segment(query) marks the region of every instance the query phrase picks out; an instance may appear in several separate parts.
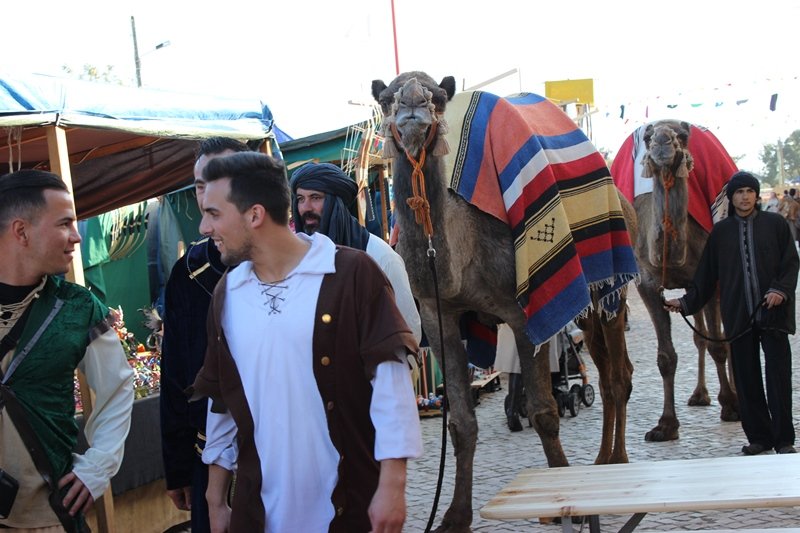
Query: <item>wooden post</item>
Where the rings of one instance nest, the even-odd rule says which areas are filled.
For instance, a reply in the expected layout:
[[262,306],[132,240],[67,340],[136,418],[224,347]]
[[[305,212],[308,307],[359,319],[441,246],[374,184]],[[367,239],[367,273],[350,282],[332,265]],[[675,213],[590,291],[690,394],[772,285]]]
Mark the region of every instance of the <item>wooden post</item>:
[[[65,130],[58,126],[51,126],[46,128],[46,133],[51,171],[61,177],[68,187],[75,209],[74,190],[72,183],[68,149]],[[98,520],[98,528],[101,533],[115,533],[114,521],[113,498],[110,485],[102,497],[95,502],[95,508]],[[85,286],[85,281],[80,246],[77,246],[74,252],[70,271],[65,276],[68,281]],[[77,370],[85,420],[90,416],[93,408],[93,397],[84,375]]]
[[380,191],[381,205],[380,204],[382,227],[382,236],[385,241],[389,243],[389,234],[390,236],[387,213],[388,199],[388,190],[385,186],[385,170],[383,166],[379,168],[377,179],[378,181],[378,187]]

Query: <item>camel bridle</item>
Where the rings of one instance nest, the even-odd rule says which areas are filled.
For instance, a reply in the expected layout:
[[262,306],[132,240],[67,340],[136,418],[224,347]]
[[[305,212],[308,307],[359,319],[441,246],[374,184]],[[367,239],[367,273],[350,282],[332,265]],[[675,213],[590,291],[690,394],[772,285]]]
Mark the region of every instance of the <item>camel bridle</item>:
[[676,229],[669,211],[669,200],[670,192],[673,188],[675,184],[675,174],[671,171],[665,174],[662,179],[664,188],[664,214],[662,220],[663,234],[662,270],[661,277],[661,292],[663,293],[667,277],[668,251],[668,238],[677,239],[677,229]]
[[405,200],[415,215],[416,223],[423,226],[424,231],[430,241],[433,234],[433,229],[430,214],[430,204],[427,198],[423,168],[426,159],[427,149],[433,145],[438,128],[438,120],[434,120],[430,127],[425,141],[420,152],[419,159],[415,159],[404,145],[395,122],[392,122],[390,127],[394,140],[398,147],[402,149],[407,159],[412,166],[412,173],[411,180],[413,196]]

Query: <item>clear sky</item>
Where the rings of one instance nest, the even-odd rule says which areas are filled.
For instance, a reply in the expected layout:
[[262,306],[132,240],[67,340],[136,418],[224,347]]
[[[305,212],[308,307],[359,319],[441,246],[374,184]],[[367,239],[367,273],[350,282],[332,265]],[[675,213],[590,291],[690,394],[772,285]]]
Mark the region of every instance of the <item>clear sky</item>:
[[[544,94],[544,81],[593,78],[596,111],[592,116],[594,145],[613,154],[638,124],[660,118],[678,118],[709,127],[733,156],[744,156],[739,166],[758,172],[762,167],[757,155],[764,143],[774,143],[800,128],[800,70],[798,39],[800,0],[673,0],[669,2],[572,0],[565,2],[530,0],[394,0],[399,70],[424,70],[437,79],[452,74],[462,89],[516,68],[517,73],[483,89],[502,95],[523,91]],[[89,0],[2,1],[3,48],[0,54],[0,75],[33,72],[58,75],[65,64],[80,72],[83,65],[114,66],[114,72],[127,83],[135,84],[131,15],[135,18],[144,87],[260,99],[269,105],[279,126],[295,138],[343,127],[369,117],[368,108],[347,102],[371,102],[370,83],[376,77],[388,82],[395,74],[391,0],[240,0],[236,2],[191,2],[180,0]],[[771,94],[778,94],[776,111],[769,111]],[[155,51],[156,44],[169,40],[170,45]]]

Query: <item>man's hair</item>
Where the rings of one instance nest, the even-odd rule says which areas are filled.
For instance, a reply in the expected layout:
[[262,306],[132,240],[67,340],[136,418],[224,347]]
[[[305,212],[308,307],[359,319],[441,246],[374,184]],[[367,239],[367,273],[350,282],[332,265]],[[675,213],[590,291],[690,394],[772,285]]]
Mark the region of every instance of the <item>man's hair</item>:
[[200,142],[200,143],[196,151],[195,159],[198,159],[202,156],[206,156],[215,154],[219,154],[226,151],[241,152],[251,151],[250,149],[244,142],[234,139],[226,137],[210,137]]
[[46,206],[46,201],[43,190],[50,189],[70,192],[65,183],[60,177],[53,173],[39,170],[30,170],[26,169],[0,176],[0,230],[5,230],[12,219],[20,216],[33,221]]
[[291,196],[285,167],[282,161],[262,153],[252,152],[243,152],[228,156],[212,159],[203,171],[203,178],[209,183],[222,178],[230,178],[230,192],[227,199],[236,206],[241,214],[254,205],[262,205],[276,224],[288,224]]

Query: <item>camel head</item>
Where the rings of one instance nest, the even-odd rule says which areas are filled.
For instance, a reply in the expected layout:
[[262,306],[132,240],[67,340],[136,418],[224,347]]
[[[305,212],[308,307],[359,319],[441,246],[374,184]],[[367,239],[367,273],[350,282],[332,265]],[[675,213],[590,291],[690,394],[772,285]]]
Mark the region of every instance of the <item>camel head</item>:
[[690,132],[690,125],[685,122],[680,122],[673,120],[655,122],[647,126],[644,135],[644,141],[647,148],[647,153],[645,157],[645,163],[646,177],[658,177],[668,173],[677,178],[687,178],[693,166],[693,160],[687,148]]
[[[694,165],[692,157],[687,147],[690,133],[690,124],[675,120],[665,120],[650,124],[645,128],[644,139],[647,150],[644,157],[644,176],[653,178],[653,219],[647,233],[650,262],[655,265],[662,264],[664,260],[671,267],[683,267],[687,257],[688,209],[688,187],[687,178]],[[666,259],[661,257],[664,247],[664,238],[667,239]]]
[[[373,80],[372,85],[372,94],[380,105],[384,115],[383,134],[388,140],[384,145],[384,155],[389,158],[398,154],[396,148],[404,150],[417,158],[425,147],[431,155],[443,155],[448,152],[444,136],[446,129],[443,114],[447,103],[455,93],[455,79],[451,76],[445,77],[439,85],[426,72],[412,71],[400,75],[387,86],[382,80]],[[436,127],[435,138],[428,139],[432,127]],[[395,142],[390,142],[393,137]]]

